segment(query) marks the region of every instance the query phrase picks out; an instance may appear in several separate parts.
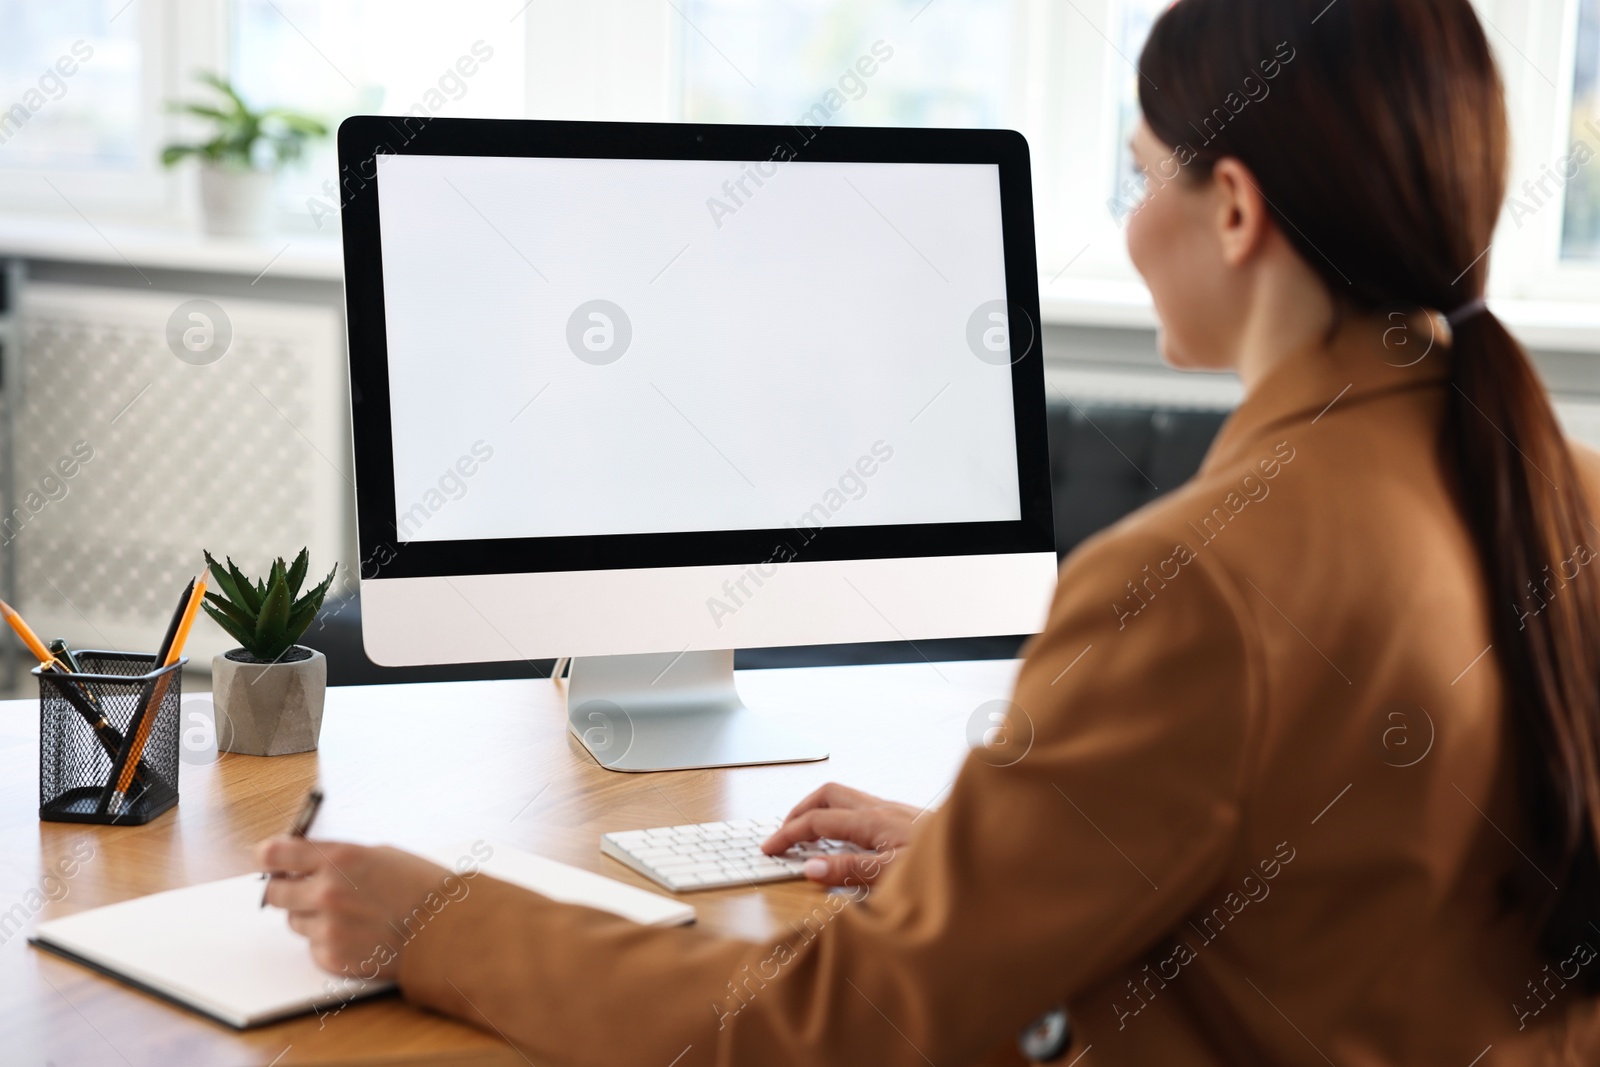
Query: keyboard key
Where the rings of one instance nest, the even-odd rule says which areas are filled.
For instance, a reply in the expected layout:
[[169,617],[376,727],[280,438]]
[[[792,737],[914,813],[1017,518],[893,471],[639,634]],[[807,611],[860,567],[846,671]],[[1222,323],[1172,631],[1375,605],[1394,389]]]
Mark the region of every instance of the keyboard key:
[[720,865],[713,863],[698,863],[683,869],[679,873],[684,874],[701,876],[718,874],[721,870]]

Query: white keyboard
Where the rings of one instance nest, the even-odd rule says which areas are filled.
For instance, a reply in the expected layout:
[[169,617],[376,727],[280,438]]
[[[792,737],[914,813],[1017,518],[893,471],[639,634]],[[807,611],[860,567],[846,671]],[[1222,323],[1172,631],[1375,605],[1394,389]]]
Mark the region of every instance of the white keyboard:
[[768,856],[760,851],[760,845],[781,827],[782,818],[694,824],[610,833],[601,837],[601,851],[673,892],[751,885],[800,877],[805,860],[814,856],[865,851],[852,844],[827,839],[801,844],[778,856]]

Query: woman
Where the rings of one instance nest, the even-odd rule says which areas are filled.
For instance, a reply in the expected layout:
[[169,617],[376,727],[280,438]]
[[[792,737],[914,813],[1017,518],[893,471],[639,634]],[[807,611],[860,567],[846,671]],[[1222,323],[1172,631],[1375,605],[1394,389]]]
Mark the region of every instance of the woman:
[[[1030,755],[1010,767],[969,759],[946,804],[911,828],[908,811],[833,787],[803,803],[769,849],[821,833],[896,849],[882,879],[820,930],[757,946],[687,930],[650,929],[483,882],[385,966],[408,997],[479,1024],[486,1018],[537,1062],[658,1064],[946,1064],[1017,1061],[1019,1030],[1045,1019],[1023,1044],[1038,1058],[1093,1064],[1540,1064],[1600,1062],[1600,864],[1599,459],[1566,443],[1526,356],[1482,302],[1489,244],[1506,183],[1507,118],[1489,45],[1467,0],[1180,0],[1157,22],[1140,63],[1143,122],[1132,144],[1149,190],[1126,228],[1129,252],[1155,298],[1165,357],[1176,366],[1237,370],[1247,393],[1192,482],[1092,540],[1066,561],[1047,629],[1030,644],[1015,698],[1036,731]],[[278,839],[261,848],[263,867],[306,876],[272,881],[269,894],[330,970],[365,960],[444,873],[402,852]],[[1070,1047],[1048,1040],[1062,1003],[1071,1017]]]

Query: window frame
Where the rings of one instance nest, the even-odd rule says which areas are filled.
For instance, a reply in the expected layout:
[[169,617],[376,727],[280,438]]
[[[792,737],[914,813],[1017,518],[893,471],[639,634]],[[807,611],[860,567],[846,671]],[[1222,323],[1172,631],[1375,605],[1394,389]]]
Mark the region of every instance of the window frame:
[[11,211],[33,211],[74,216],[135,218],[144,223],[171,225],[184,221],[194,209],[185,195],[182,172],[163,169],[157,157],[161,147],[181,131],[181,122],[167,112],[163,102],[187,91],[185,71],[216,67],[226,35],[221,21],[226,9],[226,0],[180,7],[181,0],[144,0],[127,11],[139,20],[138,34],[141,52],[140,107],[151,119],[144,127],[137,150],[138,163],[134,170],[65,170],[0,166],[0,197]]
[[[1006,124],[1024,134],[1031,145],[1040,272],[1049,292],[1066,293],[1077,287],[1140,286],[1108,204],[1116,192],[1118,87],[1127,61],[1111,44],[1119,37],[1124,0],[1013,0],[1011,84],[1005,106]],[[587,0],[582,4],[530,4],[519,12],[526,49],[524,108],[528,118],[658,121],[682,120],[684,35],[690,31],[681,0]],[[164,172],[155,157],[161,143],[187,130],[187,120],[166,114],[162,101],[193,91],[188,72],[203,68],[226,71],[230,67],[232,0],[144,0],[136,6],[145,56],[141,92],[150,121],[141,150],[149,162],[135,172],[56,172],[0,167],[0,196],[11,209],[130,219],[159,225],[192,224],[199,213],[191,167]],[[1567,153],[1579,0],[1475,0],[1502,69],[1513,127],[1511,189]],[[1503,214],[1491,256],[1490,294],[1503,299],[1600,303],[1600,263],[1560,259],[1564,202],[1550,203],[1518,228]],[[39,179],[46,172],[72,205]]]
[[[1570,152],[1572,144],[1568,136],[1573,106],[1579,0],[1561,0],[1557,3],[1527,4],[1519,0],[1473,0],[1486,26],[1505,84],[1512,131],[1509,195],[1519,194],[1524,182],[1535,178]],[[1490,296],[1513,300],[1600,303],[1600,262],[1561,259],[1566,200],[1562,195],[1548,201],[1518,227],[1509,210],[1503,210],[1491,255]],[[1600,143],[1590,147],[1600,153]]]

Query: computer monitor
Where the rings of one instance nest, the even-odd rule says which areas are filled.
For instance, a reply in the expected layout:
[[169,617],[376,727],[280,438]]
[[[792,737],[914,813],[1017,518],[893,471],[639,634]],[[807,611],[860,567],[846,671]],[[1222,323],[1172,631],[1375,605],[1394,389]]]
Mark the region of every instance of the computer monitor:
[[1028,148],[1016,132],[353,117],[338,130],[364,646],[375,663],[397,666],[574,656],[567,691],[570,729],[606,768],[650,770],[825,758],[800,725],[742,706],[732,681],[733,648],[1033,633],[1044,623],[1055,575]]

